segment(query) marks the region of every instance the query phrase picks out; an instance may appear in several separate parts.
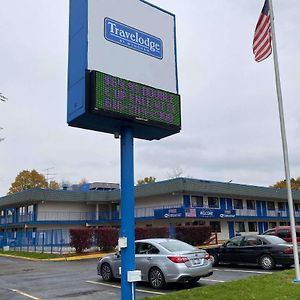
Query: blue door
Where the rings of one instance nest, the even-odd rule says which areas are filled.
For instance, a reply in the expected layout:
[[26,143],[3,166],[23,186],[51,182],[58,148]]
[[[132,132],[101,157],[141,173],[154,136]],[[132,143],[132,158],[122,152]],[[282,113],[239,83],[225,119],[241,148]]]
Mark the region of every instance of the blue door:
[[228,221],[229,236],[229,238],[231,238],[235,236],[234,226],[234,222],[232,221]]

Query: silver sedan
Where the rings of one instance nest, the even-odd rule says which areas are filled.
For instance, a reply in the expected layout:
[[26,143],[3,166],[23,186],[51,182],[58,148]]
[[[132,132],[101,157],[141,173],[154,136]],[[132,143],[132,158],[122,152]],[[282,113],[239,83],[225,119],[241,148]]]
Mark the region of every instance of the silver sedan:
[[[136,270],[141,270],[142,281],[149,282],[152,287],[158,289],[162,288],[165,283],[174,282],[184,282],[195,283],[202,277],[206,277],[212,275],[213,273],[211,260],[209,255],[205,250],[199,249],[181,241],[173,239],[167,239],[157,238],[155,239],[151,239],[137,240],[135,243],[135,256]],[[118,252],[99,259],[97,269],[98,275],[102,276],[104,281],[110,281],[116,278],[120,278],[120,272],[121,260],[120,255]]]

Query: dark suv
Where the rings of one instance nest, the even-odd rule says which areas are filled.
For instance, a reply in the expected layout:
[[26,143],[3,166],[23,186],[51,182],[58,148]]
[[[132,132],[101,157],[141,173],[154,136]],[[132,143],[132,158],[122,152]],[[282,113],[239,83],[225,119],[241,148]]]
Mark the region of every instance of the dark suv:
[[[291,226],[280,226],[268,230],[263,233],[263,235],[274,235],[279,237],[290,243],[292,243]],[[297,243],[300,244],[300,226],[296,226],[296,229]]]

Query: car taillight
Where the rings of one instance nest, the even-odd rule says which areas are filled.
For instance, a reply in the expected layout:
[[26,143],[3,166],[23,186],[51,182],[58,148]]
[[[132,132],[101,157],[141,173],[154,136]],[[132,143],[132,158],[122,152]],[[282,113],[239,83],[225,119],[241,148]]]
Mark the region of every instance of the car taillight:
[[190,260],[186,257],[178,256],[168,256],[168,260],[169,259],[174,263],[184,263]]
[[210,256],[207,252],[207,254],[205,254],[204,259],[209,260],[210,260]]
[[289,248],[291,247],[287,248],[283,251],[283,253],[288,254],[293,254],[293,248]]

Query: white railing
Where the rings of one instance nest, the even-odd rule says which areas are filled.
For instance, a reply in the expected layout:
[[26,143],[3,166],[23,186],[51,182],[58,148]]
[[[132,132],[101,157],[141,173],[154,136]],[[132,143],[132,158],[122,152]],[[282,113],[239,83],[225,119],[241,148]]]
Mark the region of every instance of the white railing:
[[271,210],[267,210],[267,216],[278,217],[287,217],[287,211]]
[[238,216],[257,216],[257,211],[255,210],[239,209],[235,209],[237,217]]

